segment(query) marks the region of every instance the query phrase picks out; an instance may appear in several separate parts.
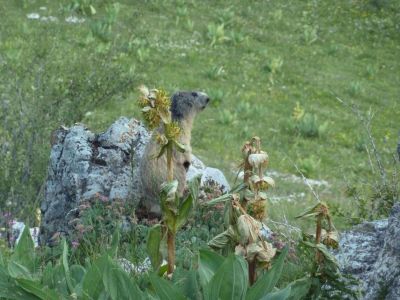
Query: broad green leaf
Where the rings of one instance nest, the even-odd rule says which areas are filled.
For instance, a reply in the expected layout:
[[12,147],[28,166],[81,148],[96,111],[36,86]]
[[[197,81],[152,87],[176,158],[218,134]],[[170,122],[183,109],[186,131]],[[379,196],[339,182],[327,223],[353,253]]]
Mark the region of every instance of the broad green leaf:
[[190,193],[193,199],[193,207],[195,208],[197,205],[199,193],[200,189],[201,175],[198,175],[194,177],[189,181],[188,185]]
[[156,293],[159,297],[160,299],[165,300],[175,300],[186,299],[185,297],[178,288],[171,283],[171,282],[159,277],[155,274],[150,274],[149,278],[152,285]]
[[29,270],[24,266],[14,261],[10,261],[8,264],[8,272],[11,277],[15,278],[19,278],[32,279],[33,277]]
[[149,256],[153,269],[153,270],[157,270],[160,266],[162,259],[162,255],[160,251],[160,246],[162,238],[161,224],[156,224],[150,228],[148,235],[147,244],[147,252]]
[[214,275],[206,288],[209,299],[234,299],[236,300],[245,299],[249,281],[248,274],[248,265],[243,257],[232,254],[227,257],[223,263]]
[[56,291],[48,289],[47,287],[44,287],[37,282],[27,279],[21,278],[17,278],[16,281],[18,285],[19,286],[26,291],[36,296],[41,299],[46,300],[57,300],[61,299],[61,295],[59,295]]
[[86,271],[81,265],[72,265],[70,268],[70,272],[75,292],[76,292],[77,288],[77,285],[81,285]]
[[52,274],[54,285],[54,287],[50,287],[56,290],[60,293],[64,295],[69,295],[70,293],[68,289],[66,281],[64,268],[61,263],[52,268]]
[[190,213],[192,206],[193,202],[193,198],[191,194],[188,195],[188,196],[181,205],[179,209],[179,212],[177,216],[176,223],[176,229],[178,230],[186,223]]
[[177,268],[174,272],[172,280],[173,280],[173,284],[177,286],[182,293],[189,299],[193,299],[194,300],[198,299],[202,299],[197,279],[197,271],[194,269],[190,270],[186,270],[182,268]]
[[241,183],[231,189],[229,193],[232,194],[241,192],[243,190],[247,189],[247,185],[245,183]]
[[201,249],[200,251],[199,249],[198,267],[198,271],[200,283],[203,288],[203,289],[207,286],[211,279],[214,275],[217,270],[222,264],[224,260],[224,257],[213,251],[212,251],[205,249]]
[[228,229],[214,237],[211,241],[208,242],[208,246],[214,249],[215,250],[222,249],[224,248],[232,242],[230,241],[232,241],[236,240],[235,236],[235,232],[232,226],[230,225],[228,228]]
[[312,281],[309,277],[305,277],[297,280],[291,283],[290,284],[291,289],[290,296],[287,298],[290,300],[299,300],[304,299],[304,298],[308,293],[310,289]]
[[331,263],[331,264],[337,268],[339,268],[339,267],[338,263],[336,259],[329,251],[325,245],[321,244],[317,244],[316,247],[317,249],[321,251],[325,259]]
[[107,262],[107,256],[103,255],[95,261],[87,271],[83,279],[82,289],[83,293],[83,299],[98,299],[103,291],[104,289],[103,279],[103,275]]
[[168,263],[164,263],[166,264],[160,266],[158,272],[158,274],[160,277],[167,273],[168,269]]
[[301,241],[301,245],[302,244],[310,248],[313,248],[319,250],[327,261],[337,268],[339,268],[338,263],[336,259],[329,251],[325,245],[320,243],[321,244],[316,244],[306,241]]
[[50,288],[54,288],[55,286],[54,280],[53,277],[53,272],[54,270],[51,262],[48,262],[44,269],[43,268],[42,277],[41,283],[45,286],[47,286]]
[[0,298],[11,299],[37,300],[38,298],[30,293],[26,292],[25,290],[18,286],[15,279],[9,276],[8,272],[7,272],[6,268],[2,267],[0,267]]
[[174,180],[171,182],[167,182],[162,184],[161,188],[160,199],[161,208],[163,213],[163,218],[165,223],[170,231],[176,233],[176,215],[178,214],[177,207],[177,203],[179,200],[176,194],[178,186],[178,180]]
[[120,238],[120,225],[118,224],[115,229],[112,238],[111,247],[108,252],[109,256],[113,258],[116,258],[117,256],[118,249]]
[[204,202],[204,206],[212,206],[216,204],[222,203],[232,199],[232,194],[225,194],[221,196],[211,200],[205,203]]
[[288,286],[287,287],[281,290],[274,292],[270,293],[266,295],[262,298],[259,300],[287,300],[291,293],[291,288],[292,287]]
[[175,195],[177,191],[178,185],[178,181],[176,180],[171,181],[173,182],[166,182],[162,184],[161,189],[161,197],[168,201],[168,200],[173,201],[171,200],[175,198]]
[[74,286],[72,281],[68,263],[68,248],[66,240],[64,238],[63,242],[63,246],[62,263],[64,269],[65,277],[65,278],[69,292],[72,294],[74,291]]
[[256,282],[249,290],[246,297],[247,300],[256,300],[260,299],[272,291],[280,277],[282,271],[285,258],[288,252],[288,246],[286,246],[270,270],[269,270],[260,277],[258,278]]
[[34,245],[28,226],[25,226],[19,241],[16,246],[14,252],[9,260],[19,264],[23,266],[28,269],[30,273],[35,273],[36,262]]
[[298,218],[306,218],[311,216],[315,216],[318,215],[318,212],[316,211],[320,204],[321,203],[317,203],[317,204],[311,207],[307,208],[304,212],[297,216],[295,217]]
[[138,299],[142,299],[143,297],[142,293],[138,287],[125,271],[124,271],[118,266],[113,263],[110,258],[108,258],[105,269],[103,277],[103,282],[105,289],[110,295],[112,300],[126,299],[127,300],[131,299],[133,300]]

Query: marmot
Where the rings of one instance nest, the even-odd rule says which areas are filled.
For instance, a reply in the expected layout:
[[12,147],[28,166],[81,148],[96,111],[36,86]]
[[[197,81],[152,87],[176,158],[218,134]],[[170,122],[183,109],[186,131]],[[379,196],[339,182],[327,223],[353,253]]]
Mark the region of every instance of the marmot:
[[[186,174],[191,162],[191,132],[195,116],[205,108],[210,100],[207,94],[195,91],[181,91],[175,93],[171,98],[171,106],[170,108],[172,120],[178,122],[181,128],[181,134],[179,140],[181,144],[185,145],[186,151],[182,153],[176,150],[173,152],[174,174],[174,179],[178,180],[178,195],[182,196],[186,186]],[[162,129],[159,128],[154,131],[152,136],[145,148],[139,167],[139,174],[141,182],[141,206],[149,213],[160,215],[161,213],[159,201],[159,196],[161,184],[167,180],[167,163],[165,155],[157,159],[156,157],[160,151],[160,146],[155,139],[155,134]]]

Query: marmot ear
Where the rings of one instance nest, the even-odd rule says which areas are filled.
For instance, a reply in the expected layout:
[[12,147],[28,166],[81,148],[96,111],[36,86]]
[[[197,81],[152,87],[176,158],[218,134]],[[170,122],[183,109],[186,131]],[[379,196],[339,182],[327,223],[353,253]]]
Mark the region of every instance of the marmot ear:
[[198,93],[197,92],[193,92],[190,94],[194,97],[197,97],[198,95]]

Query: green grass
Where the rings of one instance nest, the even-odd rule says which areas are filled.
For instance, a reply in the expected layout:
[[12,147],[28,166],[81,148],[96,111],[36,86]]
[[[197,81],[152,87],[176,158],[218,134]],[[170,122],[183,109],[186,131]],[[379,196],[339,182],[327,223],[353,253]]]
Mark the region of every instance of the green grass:
[[[331,184],[329,189],[321,189],[321,199],[337,201],[345,207],[350,204],[345,199],[345,177],[352,180],[371,176],[366,153],[357,150],[363,131],[353,114],[336,100],[334,95],[357,104],[363,111],[374,110],[373,132],[383,153],[394,151],[398,136],[395,121],[400,119],[399,83],[400,73],[399,5],[394,1],[386,1],[380,9],[370,1],[217,1],[119,1],[119,11],[109,5],[114,1],[90,1],[97,13],[71,11],[70,3],[83,1],[14,1],[0,0],[1,11],[0,38],[0,66],[7,71],[0,73],[1,100],[15,100],[23,91],[25,110],[33,112],[30,118],[48,121],[36,128],[41,138],[34,140],[36,161],[32,158],[30,189],[28,195],[37,194],[45,177],[49,147],[47,140],[49,133],[61,123],[83,122],[96,131],[103,130],[120,115],[141,118],[135,101],[138,96],[137,86],[143,83],[149,86],[163,87],[172,92],[179,89],[202,90],[215,97],[215,101],[196,119],[192,141],[193,151],[208,165],[221,168],[232,182],[242,143],[257,134],[270,156],[271,168],[285,173],[296,173],[292,161],[298,164],[317,159],[318,163],[309,176],[327,180]],[[330,124],[324,134],[317,138],[307,138],[294,133],[287,126],[297,102],[322,123]],[[306,191],[309,200],[279,209],[271,208],[271,215],[279,218],[285,208],[290,218],[312,201]],[[2,185],[2,198],[10,197],[11,185],[15,191],[23,184],[22,171]],[[271,193],[289,194],[293,190],[304,190],[308,188],[278,180],[277,185],[285,188]],[[33,12],[58,17],[57,23],[28,19],[26,15]],[[82,24],[67,24],[64,19],[71,15],[86,19]],[[4,174],[25,168],[23,164],[13,166],[10,157]],[[12,140],[11,128],[0,124],[0,132],[6,132],[5,141]],[[20,152],[19,160],[23,160],[28,152],[29,142]],[[80,84],[72,85],[59,83],[74,79]],[[60,101],[52,104],[54,97]],[[19,114],[16,107],[12,114]]]

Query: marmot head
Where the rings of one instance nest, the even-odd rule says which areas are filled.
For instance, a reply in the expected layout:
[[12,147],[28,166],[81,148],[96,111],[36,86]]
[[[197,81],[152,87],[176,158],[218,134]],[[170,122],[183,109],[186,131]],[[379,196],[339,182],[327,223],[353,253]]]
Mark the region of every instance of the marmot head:
[[202,92],[194,91],[180,91],[173,94],[171,98],[172,102],[171,107],[172,119],[176,121],[180,121],[189,118],[193,118],[196,114],[204,109],[207,105],[210,100],[208,95]]

